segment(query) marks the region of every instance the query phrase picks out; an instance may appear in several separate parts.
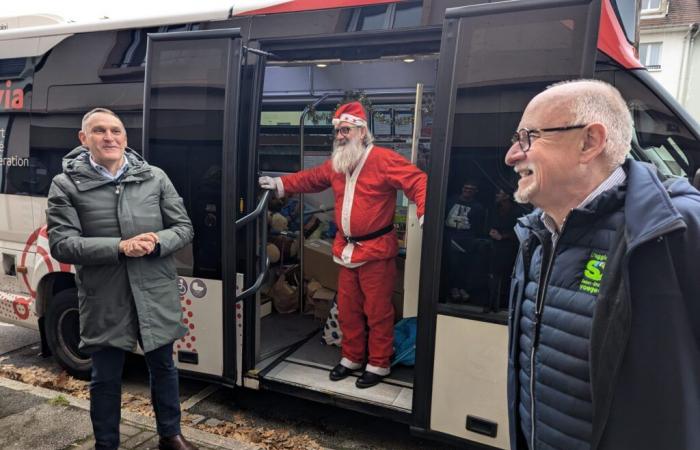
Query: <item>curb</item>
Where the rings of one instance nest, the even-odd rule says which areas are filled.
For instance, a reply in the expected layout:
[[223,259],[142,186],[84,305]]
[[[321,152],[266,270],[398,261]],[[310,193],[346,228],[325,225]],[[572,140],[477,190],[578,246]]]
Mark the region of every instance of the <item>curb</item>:
[[[2,377],[0,377],[0,387],[8,388],[16,391],[25,392],[29,394],[49,400],[55,398],[60,395],[67,400],[70,406],[89,412],[89,401],[75,397],[69,394],[32,385]],[[189,426],[182,425],[181,429],[184,436],[195,443],[217,448],[231,450],[256,450],[260,448],[237,440],[205,432]],[[121,422],[126,424],[143,428],[155,432],[156,428],[155,419],[132,412],[122,410],[121,415]]]

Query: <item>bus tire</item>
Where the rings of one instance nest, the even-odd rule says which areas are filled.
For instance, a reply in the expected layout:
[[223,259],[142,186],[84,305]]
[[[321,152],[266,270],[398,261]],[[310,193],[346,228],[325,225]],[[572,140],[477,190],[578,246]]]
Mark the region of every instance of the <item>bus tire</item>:
[[71,375],[80,379],[89,380],[91,372],[91,358],[77,348],[80,341],[79,332],[79,314],[77,292],[75,287],[58,292],[50,301],[46,313],[46,336],[48,345],[57,363]]

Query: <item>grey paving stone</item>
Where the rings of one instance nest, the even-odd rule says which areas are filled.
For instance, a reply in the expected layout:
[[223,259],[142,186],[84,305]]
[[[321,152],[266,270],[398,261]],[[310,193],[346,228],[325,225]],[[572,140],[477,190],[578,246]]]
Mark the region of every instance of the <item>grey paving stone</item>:
[[159,436],[156,434],[146,441],[134,448],[134,450],[156,450],[158,447]]
[[152,438],[157,433],[150,431],[143,431],[131,437],[120,445],[126,449],[135,449],[139,447],[143,443]]
[[141,428],[137,427],[127,424],[121,423],[120,426],[120,434],[125,435],[129,437],[134,436],[140,432],[143,431]]

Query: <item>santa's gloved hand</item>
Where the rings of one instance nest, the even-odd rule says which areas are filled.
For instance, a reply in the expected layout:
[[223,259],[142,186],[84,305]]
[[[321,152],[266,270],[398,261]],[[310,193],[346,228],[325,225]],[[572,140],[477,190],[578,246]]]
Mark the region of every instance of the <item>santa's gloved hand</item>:
[[258,178],[259,185],[262,189],[271,190],[277,190],[277,187],[274,178],[267,176],[263,176]]

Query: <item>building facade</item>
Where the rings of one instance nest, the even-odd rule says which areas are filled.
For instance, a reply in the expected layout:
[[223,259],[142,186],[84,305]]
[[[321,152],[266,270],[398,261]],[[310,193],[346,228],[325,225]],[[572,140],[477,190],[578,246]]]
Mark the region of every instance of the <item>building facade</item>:
[[647,67],[649,71],[690,113],[695,119],[700,121],[700,44],[698,36],[700,32],[700,0],[641,0],[640,31],[639,53],[641,62]]

